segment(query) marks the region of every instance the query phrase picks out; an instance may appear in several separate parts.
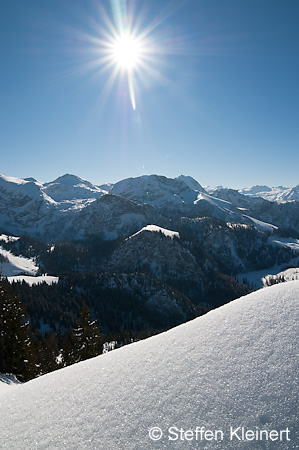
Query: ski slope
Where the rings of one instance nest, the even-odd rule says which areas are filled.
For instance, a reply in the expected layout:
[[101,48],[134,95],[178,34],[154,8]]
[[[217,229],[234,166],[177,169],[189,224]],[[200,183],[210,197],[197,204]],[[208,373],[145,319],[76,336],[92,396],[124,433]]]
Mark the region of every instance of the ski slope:
[[298,357],[299,281],[292,281],[257,291],[210,312],[206,315],[159,335],[41,377],[22,385],[9,388],[0,395],[0,449],[19,450],[79,450],[141,450],[170,449],[255,450],[262,449],[289,450],[298,448],[298,376],[299,370]]

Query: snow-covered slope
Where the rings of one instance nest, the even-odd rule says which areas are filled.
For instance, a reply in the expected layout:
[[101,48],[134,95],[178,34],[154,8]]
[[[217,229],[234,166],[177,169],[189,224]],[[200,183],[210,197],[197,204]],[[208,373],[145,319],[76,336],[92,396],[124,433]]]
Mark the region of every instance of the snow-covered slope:
[[42,189],[44,192],[57,202],[68,200],[81,199],[94,199],[100,197],[108,191],[103,190],[86,180],[84,180],[74,175],[69,174],[65,174],[52,182],[45,184]]
[[190,177],[182,175],[179,177],[172,179],[164,176],[152,175],[145,175],[139,177],[126,179],[119,182],[114,185],[110,192],[114,194],[134,201],[141,204],[146,203],[160,208],[167,207],[165,208],[182,207],[192,205],[197,198],[199,192],[204,192],[203,188],[197,181]]
[[22,273],[23,274],[35,275],[38,272],[39,268],[33,258],[26,258],[22,256],[18,256],[14,255],[9,251],[6,250],[0,246],[0,276],[4,276],[4,277],[17,275]]
[[170,237],[172,239],[175,237],[179,238],[179,233],[175,231],[170,230],[160,227],[156,225],[146,225],[148,226],[144,227],[136,233],[130,236],[129,235],[129,239],[139,234],[147,231],[152,232],[159,232],[166,236],[166,237]]
[[262,281],[265,287],[266,286],[273,284],[290,281],[299,280],[299,268],[290,268],[273,275],[269,274],[265,276],[262,280]]
[[17,450],[87,449],[108,450],[190,449],[233,450],[262,449],[289,450],[298,448],[298,379],[299,367],[298,356],[299,346],[297,337],[299,314],[298,302],[299,282],[295,281],[267,288],[248,295],[192,321],[162,334],[44,376],[20,386],[9,389],[0,396],[0,440],[2,449]]
[[47,283],[45,284],[51,285],[54,283],[58,283],[59,279],[59,277],[53,276],[48,275],[44,274],[45,275],[35,276],[20,275],[14,276],[8,276],[7,279],[9,283],[23,281],[29,285],[30,286],[38,284]]
[[14,387],[20,384],[20,383],[16,378],[14,375],[9,375],[0,373],[0,396],[9,389]]

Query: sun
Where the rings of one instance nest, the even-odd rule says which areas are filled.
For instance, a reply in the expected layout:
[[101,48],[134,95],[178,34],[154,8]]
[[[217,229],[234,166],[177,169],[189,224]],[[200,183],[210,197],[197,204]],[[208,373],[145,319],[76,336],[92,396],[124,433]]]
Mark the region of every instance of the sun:
[[112,48],[112,56],[115,62],[119,67],[120,69],[130,71],[137,69],[142,57],[142,46],[139,41],[138,38],[134,37],[128,33],[122,35],[117,37],[114,42]]
[[[99,5],[99,26],[96,20],[91,21],[95,28],[95,34],[86,35],[82,37],[89,40],[91,44],[92,57],[89,64],[91,70],[96,69],[97,75],[106,77],[106,82],[102,88],[104,102],[112,91],[116,81],[120,81],[119,85],[124,93],[128,89],[129,96],[123,94],[120,99],[130,98],[132,108],[136,110],[136,98],[141,101],[140,91],[143,84],[148,90],[152,82],[159,82],[169,88],[170,84],[162,72],[167,64],[164,57],[169,54],[175,54],[177,49],[172,46],[178,41],[169,39],[160,29],[161,24],[172,14],[172,8],[164,10],[157,16],[152,17],[149,21],[142,10],[138,15],[135,10],[137,4],[137,0],[110,0],[112,17],[103,5]],[[127,81],[127,87],[123,82]]]

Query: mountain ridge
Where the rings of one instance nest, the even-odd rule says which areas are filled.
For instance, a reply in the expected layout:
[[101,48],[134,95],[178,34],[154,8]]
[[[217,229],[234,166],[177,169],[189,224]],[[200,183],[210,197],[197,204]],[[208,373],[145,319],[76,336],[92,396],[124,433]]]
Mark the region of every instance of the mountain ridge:
[[[65,174],[52,182],[42,183],[31,178],[21,179],[10,177],[0,176],[0,195],[3,206],[0,210],[1,216],[7,220],[0,222],[0,227],[11,234],[26,233],[26,220],[32,224],[27,226],[29,235],[35,233],[41,237],[49,232],[51,222],[61,222],[62,215],[72,221],[80,210],[94,210],[96,205],[100,205],[102,197],[115,195],[125,201],[125,199],[141,205],[151,205],[161,214],[167,215],[173,218],[186,215],[190,217],[209,215],[229,222],[250,223],[249,216],[267,223],[273,221],[274,226],[294,228],[298,215],[286,223],[279,209],[299,210],[296,200],[290,197],[290,189],[286,201],[281,201],[282,193],[275,202],[257,197],[257,191],[251,192],[243,190],[219,189],[208,192],[195,180],[191,177],[183,175],[173,179],[158,175],[146,175],[135,178],[129,178],[112,185],[106,185],[107,189],[95,185],[75,175]],[[146,219],[142,222],[144,226],[155,223],[154,217]],[[65,226],[61,224],[58,228],[63,232]],[[64,237],[57,230],[59,240]],[[292,193],[296,191],[298,186],[291,189]],[[82,238],[82,234],[79,233],[78,238]],[[12,219],[16,226],[11,225]],[[165,222],[157,225],[164,226]],[[281,217],[277,217],[277,210]]]

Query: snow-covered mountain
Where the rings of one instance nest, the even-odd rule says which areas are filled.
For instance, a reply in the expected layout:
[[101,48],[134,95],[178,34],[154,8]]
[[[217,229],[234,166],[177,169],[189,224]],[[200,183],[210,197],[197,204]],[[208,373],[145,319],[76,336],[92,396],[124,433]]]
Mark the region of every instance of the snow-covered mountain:
[[88,236],[102,234],[103,238],[110,239],[115,239],[122,235],[136,231],[143,226],[161,219],[160,214],[148,205],[139,205],[129,200],[113,195],[107,194],[102,190],[79,178],[70,175],[66,175],[50,183],[42,184],[38,182],[0,176],[0,230],[16,235],[25,234],[48,241],[84,239]]
[[147,203],[160,208],[178,207],[182,207],[182,205],[193,205],[197,199],[199,192],[205,192],[201,185],[191,177],[182,175],[173,179],[168,178],[164,176],[152,175],[146,175],[141,177],[125,179],[115,184],[110,191],[113,194],[115,194],[142,204]]
[[88,181],[80,178],[74,175],[66,174],[51,182],[43,184],[42,191],[50,197],[57,202],[65,201],[70,200],[77,200],[88,199],[92,200],[100,197],[109,191],[100,188],[94,185]]
[[260,197],[270,201],[275,202],[282,203],[292,201],[299,201],[299,185],[289,188],[281,186],[275,187],[261,186],[257,185],[250,188],[244,188],[239,190],[239,192],[248,196],[256,197]]
[[202,448],[214,450],[258,449],[281,450],[298,448],[298,392],[299,351],[297,335],[299,315],[298,303],[299,281],[294,281],[266,288],[234,301],[199,318],[159,335],[41,377],[22,385],[12,385],[0,393],[0,440],[2,449],[47,450],[58,449],[139,450],[184,448]]
[[[179,220],[183,217],[212,217],[228,223],[250,224],[259,229],[266,224],[266,229],[278,227],[290,229],[299,233],[299,204],[291,194],[285,195],[283,204],[280,197],[271,202],[255,196],[261,192],[257,188],[244,192],[227,189],[218,189],[209,194],[194,178],[182,175],[173,179],[156,175],[144,176],[123,180],[113,185],[97,186],[74,175],[67,174],[51,182],[43,184],[31,178],[25,180],[10,177],[0,176],[0,231],[12,234],[26,234],[32,237],[37,237],[48,241],[84,239],[91,235],[101,234],[105,240],[128,236],[150,223],[171,229],[169,220]],[[298,191],[297,187],[292,190],[293,194]]]
[[[41,183],[32,178],[22,179],[0,176],[0,233],[12,236],[26,235],[33,239],[39,239],[51,245],[60,241],[76,241],[89,242],[94,239],[115,242],[113,254],[103,252],[90,258],[91,250],[86,249],[70,260],[63,270],[114,270],[129,273],[147,267],[147,272],[165,280],[170,276],[174,279],[195,279],[197,283],[204,278],[202,274],[223,273],[230,275],[269,268],[276,265],[287,264],[299,253],[299,201],[276,202],[253,196],[266,188],[256,187],[246,195],[239,191],[220,187],[208,192],[193,178],[182,175],[173,179],[155,175],[143,176],[123,180],[113,185],[97,186],[76,176],[67,174],[49,183]],[[35,257],[40,258],[48,273],[59,266],[52,261],[62,257],[57,248],[48,256],[49,247],[41,258],[39,246],[32,242],[22,246],[23,240],[3,243],[3,249],[15,256]],[[170,231],[180,236],[180,240],[172,242],[149,232],[149,226]],[[29,252],[29,248],[37,250]],[[59,275],[55,270],[53,275]]]

